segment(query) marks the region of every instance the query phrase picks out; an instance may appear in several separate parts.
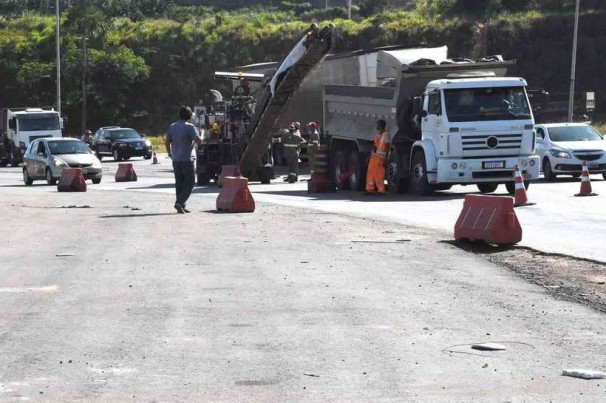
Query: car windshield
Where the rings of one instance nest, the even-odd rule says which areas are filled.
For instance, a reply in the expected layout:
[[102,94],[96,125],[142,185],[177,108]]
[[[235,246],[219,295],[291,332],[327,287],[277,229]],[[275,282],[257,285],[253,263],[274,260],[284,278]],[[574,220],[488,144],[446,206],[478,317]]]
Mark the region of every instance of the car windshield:
[[31,131],[54,130],[59,130],[60,128],[59,118],[56,116],[51,117],[31,118],[19,118],[19,130],[24,131]]
[[134,139],[141,138],[140,134],[136,131],[132,129],[125,129],[121,130],[115,130],[111,131],[111,138],[114,139]]
[[83,142],[79,141],[47,141],[48,146],[51,154],[55,155],[66,154],[90,154],[91,152],[89,148]]
[[549,132],[549,136],[552,141],[560,142],[589,141],[602,140],[602,138],[598,132],[590,126],[567,126],[563,127],[552,127],[548,128]]
[[515,120],[530,119],[531,114],[524,87],[489,87],[483,88],[448,89],[444,91],[445,102],[447,118],[451,122],[481,121],[500,120]]

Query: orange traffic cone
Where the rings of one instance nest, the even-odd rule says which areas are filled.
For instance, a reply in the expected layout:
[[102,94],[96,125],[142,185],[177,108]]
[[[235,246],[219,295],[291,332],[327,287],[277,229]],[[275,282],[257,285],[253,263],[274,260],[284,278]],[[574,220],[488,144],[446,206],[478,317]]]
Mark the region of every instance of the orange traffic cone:
[[156,152],[153,152],[152,166],[154,164],[159,164],[157,157]]
[[514,174],[515,184],[514,205],[515,207],[522,206],[530,205],[534,205],[536,203],[529,203],[528,199],[522,176],[519,168],[516,164]]
[[574,195],[577,196],[597,196],[597,194],[593,193],[590,181],[588,168],[587,166],[587,162],[583,160],[582,171],[581,182],[580,193]]

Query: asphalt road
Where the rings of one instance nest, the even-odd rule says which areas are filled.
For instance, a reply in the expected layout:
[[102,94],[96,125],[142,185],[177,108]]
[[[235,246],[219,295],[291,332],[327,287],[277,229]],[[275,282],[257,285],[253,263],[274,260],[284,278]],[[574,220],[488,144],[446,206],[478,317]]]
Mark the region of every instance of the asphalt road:
[[[188,205],[193,214],[177,215],[172,208],[172,176],[168,161],[162,158],[160,166],[134,160],[140,181],[116,184],[111,175],[117,164],[104,161],[107,173],[101,185],[89,185],[87,193],[61,193],[41,182],[25,188],[17,168],[0,169],[0,212],[4,218],[0,268],[0,401],[386,401],[593,402],[605,400],[606,380],[588,381],[560,376],[564,368],[603,370],[606,327],[603,314],[573,303],[553,299],[543,288],[528,284],[512,272],[442,241],[450,239],[444,227],[422,219],[439,209],[450,211],[463,202],[458,192],[423,202],[407,197],[366,201],[341,193],[317,200],[306,195],[301,184],[252,185],[258,209],[253,214],[219,214],[214,211],[216,188],[197,188]],[[552,185],[530,186],[537,210],[548,216],[542,201],[567,190],[550,192]],[[470,350],[471,342],[499,342],[508,349],[499,353]],[[522,220],[532,216],[531,207],[519,211]],[[355,215],[374,216],[372,221]],[[419,209],[425,203],[434,209]]]

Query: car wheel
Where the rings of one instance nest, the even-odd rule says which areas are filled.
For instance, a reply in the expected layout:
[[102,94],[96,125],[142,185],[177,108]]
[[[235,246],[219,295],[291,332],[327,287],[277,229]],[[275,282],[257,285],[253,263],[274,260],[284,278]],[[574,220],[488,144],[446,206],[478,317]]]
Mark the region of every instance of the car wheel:
[[488,182],[490,183],[478,183],[477,186],[480,192],[483,193],[490,193],[494,192],[497,188],[498,187],[498,183],[494,183]]
[[552,169],[551,164],[548,158],[545,158],[543,162],[543,171],[544,177],[546,181],[552,181],[556,180],[557,175],[554,174]]
[[122,159],[127,160],[131,159],[129,158],[131,157],[125,157]]
[[33,180],[29,175],[26,167],[24,167],[23,170],[23,178],[25,185],[30,186],[28,185],[32,185],[33,181]]
[[144,158],[146,160],[148,160],[152,158],[153,155],[150,151],[150,153],[145,155]]
[[98,161],[102,161],[103,156],[100,154],[98,150],[96,150],[95,153],[96,157],[100,160]]
[[411,183],[411,188],[413,193],[419,196],[428,196],[432,194],[435,188],[428,182],[427,173],[426,162],[424,154],[422,151],[418,151],[413,154],[412,162]]
[[[505,185],[507,190],[510,195],[514,195],[515,193],[515,181],[510,181],[512,182],[506,182]],[[528,181],[524,181],[524,186],[526,190],[529,188],[530,182]]]
[[97,184],[101,183],[101,178],[94,178],[93,180],[92,178],[92,182],[93,184]]
[[117,149],[114,149],[113,153],[113,157],[116,162],[118,162],[122,160],[122,158],[121,158]]
[[48,185],[54,185],[58,182],[57,181],[56,179],[52,177],[52,173],[49,167],[46,170],[46,176],[45,174],[46,180]]

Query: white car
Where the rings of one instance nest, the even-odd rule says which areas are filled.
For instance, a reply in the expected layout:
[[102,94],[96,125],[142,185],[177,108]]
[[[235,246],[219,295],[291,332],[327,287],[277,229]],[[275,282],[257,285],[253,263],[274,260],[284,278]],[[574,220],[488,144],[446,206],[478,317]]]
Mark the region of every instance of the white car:
[[544,177],[548,181],[556,180],[557,175],[571,175],[578,178],[581,174],[583,161],[586,161],[590,173],[601,173],[606,180],[606,141],[592,126],[582,123],[555,123],[551,124],[536,124],[536,152],[541,159],[541,165]]

